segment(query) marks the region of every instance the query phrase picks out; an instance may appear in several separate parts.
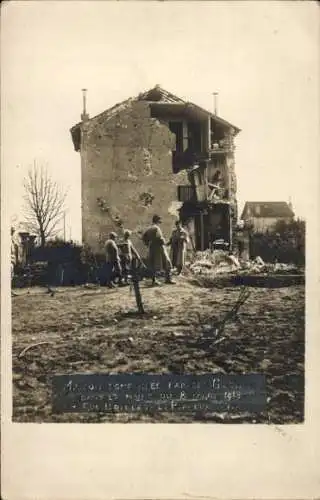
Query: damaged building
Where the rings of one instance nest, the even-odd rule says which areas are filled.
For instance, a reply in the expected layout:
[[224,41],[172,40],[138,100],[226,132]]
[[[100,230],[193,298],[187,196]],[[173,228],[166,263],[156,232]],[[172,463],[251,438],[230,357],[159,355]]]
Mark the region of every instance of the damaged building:
[[196,250],[209,249],[218,240],[231,248],[233,231],[237,222],[237,209],[234,138],[241,130],[215,114],[182,99],[166,91],[158,85],[150,90],[120,103],[92,118],[87,115],[84,92],[84,108],[80,122],[70,129],[75,150],[80,153],[82,181],[82,242],[98,251],[111,230],[120,231],[124,228],[132,229],[136,245],[141,248],[141,234],[150,222],[153,214],[157,213],[162,216],[164,234],[169,235],[178,216],[187,225]]

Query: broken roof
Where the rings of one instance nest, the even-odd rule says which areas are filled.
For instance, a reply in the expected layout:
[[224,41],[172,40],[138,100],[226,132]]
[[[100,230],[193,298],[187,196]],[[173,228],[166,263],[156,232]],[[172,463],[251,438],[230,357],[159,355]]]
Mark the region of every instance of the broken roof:
[[[236,135],[240,132],[239,128],[218,116],[199,106],[190,102],[186,101],[167,91],[157,84],[156,86],[149,90],[141,93],[136,97],[127,99],[117,104],[97,115],[89,119],[88,121],[101,117],[104,121],[110,119],[119,112],[134,102],[141,101],[145,101],[151,104],[161,105],[180,105],[183,109],[194,110],[194,111],[212,118],[217,124],[228,127],[233,128]],[[82,122],[79,122],[70,129],[74,144],[77,141],[77,135],[79,132],[79,128]]]
[[197,111],[204,115],[210,117],[219,124],[229,127],[234,129],[236,135],[242,130],[234,125],[209,111],[195,104],[185,100],[163,89],[160,85],[156,85],[155,87],[143,93],[140,93],[137,100],[141,100],[149,102],[155,104],[174,104],[179,105],[192,111],[192,110]]
[[241,220],[248,216],[260,218],[259,217],[268,218],[294,217],[294,213],[290,207],[287,202],[279,201],[281,202],[246,202],[241,216]]
[[182,99],[175,95],[165,90],[158,85],[155,86],[155,87],[145,92],[139,94],[137,98],[137,100],[141,100],[153,102],[172,103],[185,104],[186,102]]

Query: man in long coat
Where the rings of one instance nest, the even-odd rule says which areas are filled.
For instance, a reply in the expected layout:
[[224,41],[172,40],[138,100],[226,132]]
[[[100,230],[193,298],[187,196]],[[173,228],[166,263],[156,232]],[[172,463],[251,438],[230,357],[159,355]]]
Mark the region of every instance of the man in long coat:
[[143,236],[143,240],[146,246],[148,246],[149,252],[149,264],[151,269],[152,275],[152,284],[155,285],[159,283],[156,280],[156,273],[162,270],[166,271],[165,272],[165,282],[169,284],[174,284],[171,278],[172,265],[165,246],[165,240],[162,233],[160,226],[161,222],[161,217],[154,215],[152,220],[152,224],[146,231]]
[[173,266],[177,269],[178,274],[180,274],[185,264],[186,253],[187,249],[187,245],[189,241],[189,237],[188,233],[182,226],[181,221],[176,221],[176,229],[173,230],[169,243],[171,246],[172,262]]

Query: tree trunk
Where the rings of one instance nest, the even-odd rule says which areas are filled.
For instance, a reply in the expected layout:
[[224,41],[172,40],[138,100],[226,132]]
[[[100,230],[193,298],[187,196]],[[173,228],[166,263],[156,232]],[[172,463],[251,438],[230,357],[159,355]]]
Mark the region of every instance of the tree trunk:
[[46,242],[46,238],[44,233],[41,229],[40,231],[40,243],[41,247],[44,247]]

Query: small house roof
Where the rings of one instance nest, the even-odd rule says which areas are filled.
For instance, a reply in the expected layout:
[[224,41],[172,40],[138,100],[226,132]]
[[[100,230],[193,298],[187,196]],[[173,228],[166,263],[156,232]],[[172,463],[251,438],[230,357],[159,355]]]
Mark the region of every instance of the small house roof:
[[264,201],[254,202],[246,202],[240,219],[244,219],[248,216],[259,218],[261,217],[266,218],[270,218],[293,217],[294,213],[290,207],[287,202],[280,201],[276,202]]

